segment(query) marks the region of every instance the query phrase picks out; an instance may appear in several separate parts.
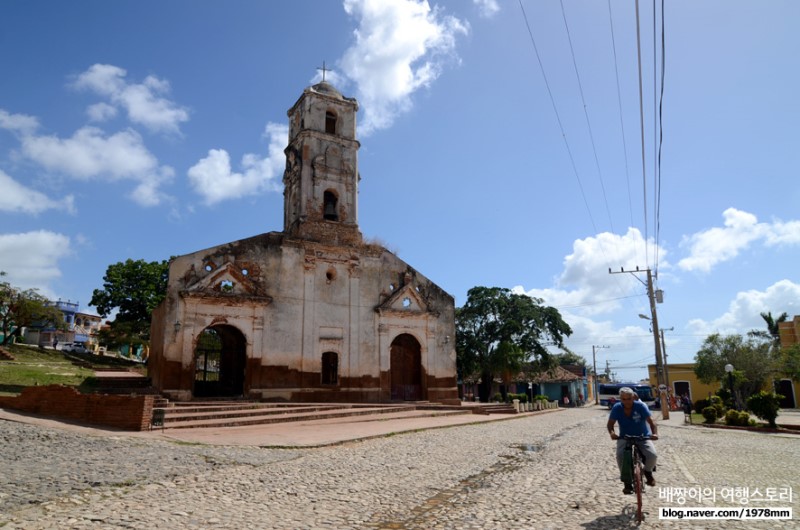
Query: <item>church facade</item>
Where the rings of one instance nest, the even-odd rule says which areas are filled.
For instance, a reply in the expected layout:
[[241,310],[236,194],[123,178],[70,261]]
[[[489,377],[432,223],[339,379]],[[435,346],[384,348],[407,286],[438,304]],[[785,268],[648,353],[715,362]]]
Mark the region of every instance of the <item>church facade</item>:
[[167,296],[152,314],[149,373],[155,387],[171,399],[182,400],[204,397],[245,397],[268,401],[326,402],[379,402],[424,400],[457,404],[454,298],[384,247],[364,241],[358,226],[358,173],[356,127],[358,104],[325,81],[307,88],[288,113],[290,127],[284,176],[284,231],[267,233],[177,257],[170,262]]

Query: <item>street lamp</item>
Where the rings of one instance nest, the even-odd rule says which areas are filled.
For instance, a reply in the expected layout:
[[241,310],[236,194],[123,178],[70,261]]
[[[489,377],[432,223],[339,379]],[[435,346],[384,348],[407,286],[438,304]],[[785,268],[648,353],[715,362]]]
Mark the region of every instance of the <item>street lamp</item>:
[[731,395],[731,399],[738,411],[738,405],[734,395],[734,375],[733,377],[734,365],[730,364],[726,364],[724,368],[728,375],[729,388]]

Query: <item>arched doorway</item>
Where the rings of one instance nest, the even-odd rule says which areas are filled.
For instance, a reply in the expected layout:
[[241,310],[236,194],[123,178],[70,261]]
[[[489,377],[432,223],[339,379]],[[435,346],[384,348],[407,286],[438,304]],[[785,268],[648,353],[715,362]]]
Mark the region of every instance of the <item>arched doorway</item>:
[[423,400],[421,357],[421,347],[416,338],[409,334],[401,334],[392,341],[390,352],[390,378],[391,400]]
[[780,402],[780,408],[795,408],[796,405],[792,380],[788,379],[782,379],[775,382],[775,392],[783,396]]
[[244,392],[244,376],[246,361],[246,341],[244,335],[234,327],[226,325],[207,327],[198,338],[194,356],[195,362],[194,397],[235,397],[242,396]]

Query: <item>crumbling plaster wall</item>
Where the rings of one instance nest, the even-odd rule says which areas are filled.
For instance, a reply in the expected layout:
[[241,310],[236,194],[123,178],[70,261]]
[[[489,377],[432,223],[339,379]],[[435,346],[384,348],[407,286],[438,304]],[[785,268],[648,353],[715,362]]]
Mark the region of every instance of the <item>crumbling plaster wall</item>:
[[[364,401],[388,401],[389,394],[390,346],[399,333],[409,333],[420,342],[424,375],[423,384],[430,396],[450,395],[455,387],[454,310],[453,298],[387,250],[376,246],[341,247],[288,238],[278,233],[270,233],[177,257],[171,264],[168,297],[154,314],[163,321],[158,329],[162,338],[153,366],[163,373],[154,376],[164,391],[176,399],[190,399],[193,382],[193,357],[198,335],[210,325],[225,324],[239,328],[246,340],[247,370],[244,390],[256,398],[297,400],[320,391],[321,353],[332,350],[339,356],[339,384],[325,391],[357,396]],[[424,308],[381,308],[407,281]],[[219,286],[223,281],[233,284],[227,292]],[[171,323],[180,321],[180,329],[175,332]],[[179,371],[179,377],[167,373]]]

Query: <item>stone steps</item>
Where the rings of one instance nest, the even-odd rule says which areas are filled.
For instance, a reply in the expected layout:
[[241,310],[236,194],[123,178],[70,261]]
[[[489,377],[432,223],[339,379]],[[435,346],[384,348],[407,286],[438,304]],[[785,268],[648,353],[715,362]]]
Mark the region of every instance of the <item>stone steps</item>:
[[424,417],[471,413],[470,409],[456,410],[452,408],[417,410],[415,406],[403,405],[310,404],[285,404],[246,402],[221,403],[217,402],[181,402],[153,410],[156,415],[163,414],[163,425],[157,425],[165,429],[205,428],[228,427],[303,421],[337,419],[352,417],[359,417],[365,419],[372,417],[376,420],[387,419],[394,417]]
[[476,414],[482,414],[486,415],[493,414],[517,414],[518,412],[513,405],[509,404],[495,404],[491,405],[479,406],[473,408],[473,412]]
[[280,407],[260,406],[254,404],[250,406],[212,407],[173,407],[166,409],[165,420],[166,424],[191,421],[244,418],[274,416],[305,413],[323,413],[350,409],[346,406],[312,406]]
[[148,395],[156,395],[160,394],[156,389],[152,387],[152,382],[150,378],[121,367],[108,367],[101,370],[95,370],[95,376],[91,383],[91,388],[94,393],[108,394],[125,394]]

